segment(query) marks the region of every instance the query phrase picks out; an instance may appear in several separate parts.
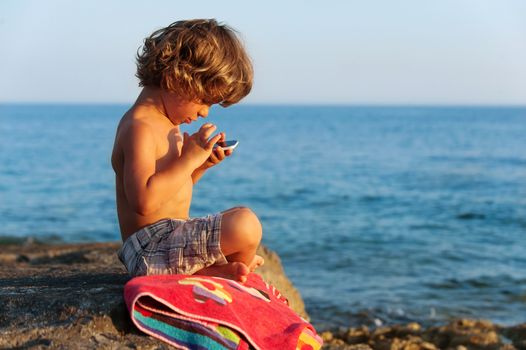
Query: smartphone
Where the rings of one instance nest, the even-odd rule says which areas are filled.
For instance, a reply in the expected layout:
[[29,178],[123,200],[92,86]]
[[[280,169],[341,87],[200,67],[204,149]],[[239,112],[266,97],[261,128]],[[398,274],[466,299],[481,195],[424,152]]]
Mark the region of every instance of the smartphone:
[[240,143],[236,140],[227,140],[229,141],[224,141],[216,143],[217,144],[213,146],[215,147],[220,146],[224,151],[228,150],[232,150],[237,147],[237,145]]

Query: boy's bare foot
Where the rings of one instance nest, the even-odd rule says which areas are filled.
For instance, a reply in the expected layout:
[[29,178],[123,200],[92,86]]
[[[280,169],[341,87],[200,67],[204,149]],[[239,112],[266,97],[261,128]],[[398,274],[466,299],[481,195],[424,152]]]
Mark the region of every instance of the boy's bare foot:
[[197,275],[212,276],[225,278],[230,279],[241,282],[241,283],[245,283],[248,275],[251,271],[244,263],[238,262],[230,262],[223,265],[212,265],[207,267],[200,270],[195,273]]
[[264,265],[264,260],[261,256],[257,255],[255,255],[252,261],[248,267],[250,271],[251,272],[252,272],[257,268],[263,265]]

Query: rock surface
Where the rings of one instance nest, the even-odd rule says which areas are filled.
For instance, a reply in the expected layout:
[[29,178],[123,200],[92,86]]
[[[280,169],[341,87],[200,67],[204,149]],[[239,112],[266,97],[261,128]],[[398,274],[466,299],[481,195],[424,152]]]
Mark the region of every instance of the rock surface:
[[[0,349],[77,349],[167,349],[172,347],[141,333],[131,324],[123,299],[123,286],[130,279],[115,254],[119,243],[97,243],[95,244],[53,245],[27,244],[23,245],[3,245],[0,254],[0,304],[2,308],[0,315]],[[266,260],[265,265],[258,270],[266,281],[272,284],[288,298],[291,306],[298,313],[307,319],[301,296],[285,275],[278,256],[262,246],[259,252]]]
[[440,349],[453,350],[526,350],[526,324],[513,327],[501,327],[485,320],[478,320],[462,319],[453,321],[446,325],[424,329],[417,323],[372,329],[363,326],[359,328],[351,328],[334,332],[323,332],[322,337],[325,343],[323,349],[330,350],[416,350],[420,349],[427,350],[436,350]]
[[[28,244],[24,245],[2,245],[0,255],[0,304],[2,308],[0,315],[0,349],[171,349],[169,345],[143,334],[132,325],[127,313],[122,296],[124,284],[130,279],[115,255],[119,243],[99,243],[95,244],[55,245]],[[483,320],[456,320],[448,324],[425,329],[416,323],[370,329],[365,326],[334,331],[326,331],[321,334],[325,342],[324,350],[433,350],[437,349],[466,350],[526,350],[526,324],[509,327],[502,327]],[[303,316],[307,317],[301,297],[285,275],[278,256],[263,246],[258,253],[265,257],[266,263],[259,271],[265,280],[275,286],[288,298],[293,309]]]

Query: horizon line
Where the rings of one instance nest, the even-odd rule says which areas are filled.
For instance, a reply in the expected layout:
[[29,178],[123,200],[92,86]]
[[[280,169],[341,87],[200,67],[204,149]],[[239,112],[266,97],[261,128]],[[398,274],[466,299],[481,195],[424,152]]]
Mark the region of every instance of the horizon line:
[[[458,107],[456,108],[467,107],[506,108],[526,108],[526,103],[437,103],[412,103],[408,102],[402,103],[372,102],[352,102],[348,103],[334,102],[305,103],[295,102],[242,102],[231,106],[234,107],[321,107],[409,107],[441,107],[445,108]],[[68,102],[52,101],[0,101],[0,106],[89,106],[118,106],[133,105],[133,102],[103,102],[91,101],[87,102],[75,101]]]

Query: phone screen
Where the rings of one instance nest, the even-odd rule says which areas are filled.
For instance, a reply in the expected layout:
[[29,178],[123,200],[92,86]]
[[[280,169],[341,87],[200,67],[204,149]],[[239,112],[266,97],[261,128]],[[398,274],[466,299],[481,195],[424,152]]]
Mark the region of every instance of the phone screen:
[[223,148],[232,146],[236,144],[238,142],[234,140],[229,140],[231,141],[226,141],[218,142],[217,145],[223,147]]

